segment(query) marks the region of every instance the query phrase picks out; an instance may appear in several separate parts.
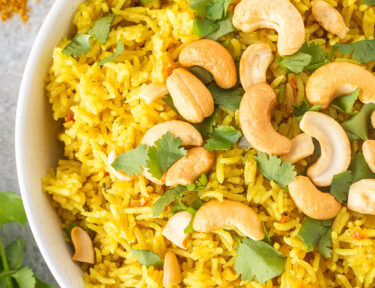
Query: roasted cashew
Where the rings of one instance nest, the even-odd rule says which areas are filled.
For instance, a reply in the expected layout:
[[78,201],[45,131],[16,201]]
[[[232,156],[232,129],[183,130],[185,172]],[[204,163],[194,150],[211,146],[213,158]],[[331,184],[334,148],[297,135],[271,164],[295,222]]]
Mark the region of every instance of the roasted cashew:
[[291,149],[292,145],[291,141],[274,130],[271,124],[271,113],[272,109],[277,102],[275,93],[269,85],[265,83],[260,83],[249,88],[244,95],[240,104],[239,113],[240,124],[243,133],[246,139],[251,146],[260,151],[270,154],[280,155],[287,154]]
[[312,8],[312,13],[316,21],[327,31],[338,36],[342,39],[344,38],[349,30],[346,26],[345,22],[341,14],[336,9],[326,2],[322,0],[315,0],[311,2]]
[[362,148],[364,157],[370,169],[374,174],[375,172],[375,140],[367,140],[363,142]]
[[170,218],[167,224],[164,228],[162,232],[163,236],[165,237],[177,246],[183,249],[187,249],[187,241],[190,235],[185,233],[184,230],[187,227],[191,220],[192,216],[192,214],[186,211],[182,211],[177,213]]
[[297,52],[301,47],[305,41],[305,32],[304,23],[301,15],[297,9],[287,0],[242,0],[235,8],[233,18],[233,26],[244,32],[252,32],[260,28],[267,28],[276,30],[278,33],[278,51],[281,56],[291,55]]
[[168,90],[166,85],[162,84],[154,83],[153,83],[143,86],[142,87],[139,96],[145,100],[147,104],[149,104],[153,102],[156,99],[168,94]]
[[347,205],[349,209],[363,214],[368,214],[375,215],[375,179],[363,179],[356,182],[351,185],[349,190],[348,201]]
[[199,232],[210,232],[218,229],[235,227],[240,232],[246,236],[254,240],[262,240],[264,237],[264,233],[262,225],[255,212],[248,206],[240,202],[231,200],[224,200],[221,202],[217,200],[211,200],[205,203],[196,213],[193,222],[193,230]]
[[318,140],[321,148],[321,154],[318,160],[308,168],[307,173],[316,186],[329,186],[332,182],[333,176],[342,172],[346,171],[349,166],[351,159],[351,149],[349,140],[342,126],[332,118],[323,113],[310,111],[305,113],[300,123],[300,127],[302,131]]
[[306,96],[309,102],[313,104],[321,104],[323,109],[327,108],[329,104],[334,98],[352,93],[359,87],[361,93],[359,97],[360,101],[364,103],[375,102],[375,77],[371,72],[360,66],[354,64],[342,62],[332,62],[321,67],[314,72],[309,78],[306,85]]
[[173,252],[169,251],[165,254],[163,272],[163,287],[167,287],[172,286],[179,284],[182,280],[182,276],[181,271],[178,260],[176,256]]
[[81,228],[77,226],[71,230],[71,237],[73,245],[75,250],[75,254],[73,256],[71,260],[85,263],[94,264],[95,260],[95,256],[94,252],[93,243],[90,237],[86,231]]
[[186,156],[179,159],[167,170],[166,175],[165,185],[168,186],[182,185],[193,184],[198,177],[204,173],[209,171],[214,161],[215,157],[214,152],[210,152],[206,150],[202,147],[196,147],[189,150]]
[[259,83],[266,83],[266,72],[268,67],[271,63],[273,59],[272,50],[268,44],[264,43],[258,43],[249,46],[245,51],[242,56],[240,62],[240,66],[239,70],[240,78],[244,90],[248,90],[252,86]]
[[313,154],[314,150],[314,146],[313,142],[312,137],[304,133],[298,135],[291,140],[292,144],[292,147],[289,153],[281,157],[283,160],[291,163],[295,163]]
[[235,63],[229,52],[219,43],[215,41],[207,39],[203,39],[191,43],[182,50],[179,56],[179,61],[184,67],[200,66],[211,72],[218,86],[224,89],[228,89],[234,86],[237,82],[237,73]]
[[295,180],[288,184],[289,193],[291,197],[294,201],[297,207],[306,215],[314,219],[323,220],[333,218],[337,215],[341,208],[341,204],[331,194],[322,192],[316,188],[309,178],[304,176],[297,176]]
[[120,171],[117,171],[110,165],[116,160],[117,156],[115,150],[112,150],[108,155],[108,165],[111,171],[116,177],[118,179],[122,181],[129,181],[133,179],[132,177],[128,175],[124,172]]
[[213,98],[210,92],[201,80],[188,71],[182,68],[176,68],[173,72],[167,79],[166,83],[174,104],[176,108],[183,118],[192,123],[199,123],[203,121],[205,117],[210,116],[214,111],[214,103]]

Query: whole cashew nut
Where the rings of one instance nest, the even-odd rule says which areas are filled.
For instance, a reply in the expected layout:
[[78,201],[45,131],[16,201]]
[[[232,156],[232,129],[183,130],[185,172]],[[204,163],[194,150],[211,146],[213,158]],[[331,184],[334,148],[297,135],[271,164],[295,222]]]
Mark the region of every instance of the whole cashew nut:
[[146,101],[147,104],[149,104],[153,102],[156,99],[168,94],[168,90],[165,84],[151,83],[142,87],[139,96]]
[[375,140],[367,140],[363,142],[362,148],[364,157],[370,169],[374,174],[375,172]]
[[351,185],[349,190],[348,201],[347,205],[350,210],[358,212],[364,214],[368,214],[375,215],[375,179],[363,179],[356,182]]
[[258,44],[253,44],[248,47],[243,54],[240,61],[240,66],[239,71],[241,83],[245,91],[249,89],[252,86],[259,83],[266,83],[266,72],[268,67],[271,63],[273,59],[272,50],[268,44],[264,43],[256,43]]
[[302,176],[297,176],[295,180],[288,184],[289,193],[291,197],[294,201],[297,207],[306,215],[314,219],[323,220],[334,218],[339,212],[341,208],[341,204],[331,194],[322,192],[317,189],[308,177]]
[[182,185],[193,184],[198,177],[204,173],[209,171],[214,161],[215,157],[214,152],[210,152],[206,150],[202,147],[196,147],[189,150],[186,156],[179,159],[167,170],[166,174],[165,185],[168,186]]
[[190,235],[191,234],[186,234],[184,231],[190,222],[192,217],[192,214],[186,211],[182,211],[177,213],[170,218],[167,224],[164,228],[162,232],[163,236],[165,237],[177,246],[183,249],[187,249],[187,241]]
[[196,213],[193,222],[193,230],[200,232],[210,232],[218,229],[235,227],[246,236],[254,240],[261,240],[265,237],[262,225],[255,212],[248,206],[240,202],[231,200],[224,200],[221,202],[217,200],[211,200],[205,203]]
[[312,13],[316,21],[327,31],[338,36],[342,39],[344,38],[349,30],[346,26],[345,22],[341,14],[336,9],[326,2],[322,0],[315,0],[311,2],[312,8]]
[[305,113],[300,123],[300,127],[302,131],[318,140],[321,148],[321,154],[318,160],[308,168],[307,173],[316,186],[329,186],[332,182],[333,176],[342,172],[346,171],[349,166],[351,159],[351,149],[349,140],[342,126],[332,118],[323,113],[310,111]]
[[174,104],[176,108],[183,118],[192,123],[199,123],[203,121],[205,117],[210,116],[214,111],[214,103],[213,98],[210,92],[203,82],[190,72],[182,68],[176,68],[173,72],[167,79],[166,83]]
[[115,150],[112,150],[108,155],[108,164],[111,171],[116,177],[118,179],[122,181],[129,181],[133,179],[134,178],[128,175],[124,172],[120,171],[117,171],[110,165],[116,160],[117,156]]
[[312,137],[304,133],[298,135],[291,140],[292,144],[292,147],[289,153],[281,157],[283,160],[289,162],[293,164],[313,154],[314,150],[314,146],[313,142]]
[[75,254],[73,256],[71,260],[85,263],[94,264],[95,260],[95,255],[93,245],[93,243],[90,237],[86,231],[81,228],[77,226],[71,230],[71,237],[73,245],[75,250]]
[[182,281],[182,276],[181,271],[178,260],[176,256],[173,252],[169,251],[165,254],[163,270],[163,287],[167,287],[174,286],[178,284]]
[[252,32],[260,28],[267,28],[276,30],[278,33],[278,51],[281,56],[291,55],[297,52],[301,47],[305,41],[305,32],[304,23],[301,15],[297,9],[287,0],[242,0],[235,8],[233,16],[233,26],[244,32]]
[[331,101],[337,97],[353,93],[358,87],[361,91],[359,98],[361,102],[366,103],[375,102],[375,77],[371,72],[360,66],[354,64],[342,62],[332,62],[321,67],[314,72],[309,78],[306,85],[306,96],[309,102],[314,105],[321,104],[323,109],[327,108]]
[[258,150],[269,154],[280,155],[287,154],[291,149],[292,145],[291,141],[274,130],[271,124],[271,113],[272,109],[277,102],[275,93],[269,85],[265,83],[260,83],[249,88],[244,95],[241,101],[239,111],[239,118],[242,131],[246,139],[251,146]]
[[200,66],[211,72],[218,86],[224,89],[228,89],[234,86],[237,82],[237,73],[235,63],[229,52],[219,43],[215,41],[207,39],[203,39],[191,43],[182,50],[179,56],[179,61],[184,67]]

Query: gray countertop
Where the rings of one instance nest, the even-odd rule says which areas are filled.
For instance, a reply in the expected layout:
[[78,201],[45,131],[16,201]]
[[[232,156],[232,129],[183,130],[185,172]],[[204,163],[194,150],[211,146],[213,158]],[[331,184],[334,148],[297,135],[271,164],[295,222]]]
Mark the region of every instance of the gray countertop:
[[[31,10],[29,14],[30,18],[26,24],[22,24],[19,17],[15,16],[6,23],[0,22],[0,120],[0,187],[0,191],[16,191],[19,195],[19,191],[16,170],[14,147],[14,132],[17,98],[23,71],[32,45],[41,25],[54,1],[55,0],[39,0],[39,4],[33,0],[29,0],[29,5]],[[27,241],[27,245],[24,263],[32,268],[36,275],[45,282],[58,286],[45,263],[34,240],[32,233],[28,225],[24,227],[14,224],[9,224],[4,227],[1,235],[5,245],[11,241],[19,237],[23,238]]]

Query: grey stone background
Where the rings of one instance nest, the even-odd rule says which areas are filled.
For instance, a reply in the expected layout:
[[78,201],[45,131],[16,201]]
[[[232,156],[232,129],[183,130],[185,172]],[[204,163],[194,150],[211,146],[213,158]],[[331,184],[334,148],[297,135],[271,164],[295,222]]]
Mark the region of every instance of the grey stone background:
[[[30,51],[35,38],[43,21],[55,0],[39,0],[39,4],[34,0],[29,0],[30,13],[28,22],[24,25],[17,15],[11,19],[6,23],[0,22],[0,191],[16,191],[19,195],[19,190],[16,171],[14,144],[14,132],[16,108],[19,88],[24,68]],[[27,241],[27,245],[24,263],[32,268],[36,275],[45,282],[58,286],[45,263],[34,240],[32,233],[28,225],[24,227],[14,224],[9,224],[4,227],[1,235],[5,245],[18,238],[23,238]]]

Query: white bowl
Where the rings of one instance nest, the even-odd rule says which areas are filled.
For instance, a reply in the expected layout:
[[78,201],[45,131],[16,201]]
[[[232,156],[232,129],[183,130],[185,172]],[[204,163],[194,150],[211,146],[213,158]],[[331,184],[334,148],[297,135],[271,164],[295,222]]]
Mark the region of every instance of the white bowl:
[[34,237],[47,264],[58,283],[63,288],[83,288],[82,272],[77,264],[71,260],[72,250],[65,242],[63,233],[60,227],[60,222],[47,196],[41,191],[41,180],[50,168],[56,167],[58,159],[62,154],[62,147],[56,139],[57,125],[53,120],[50,107],[44,89],[46,76],[52,61],[53,50],[62,38],[72,32],[72,19],[77,7],[84,0],[57,0],[53,6],[42,26],[32,48],[24,73],[19,95],[16,118],[16,137],[15,142],[17,169],[20,189],[28,218]]

